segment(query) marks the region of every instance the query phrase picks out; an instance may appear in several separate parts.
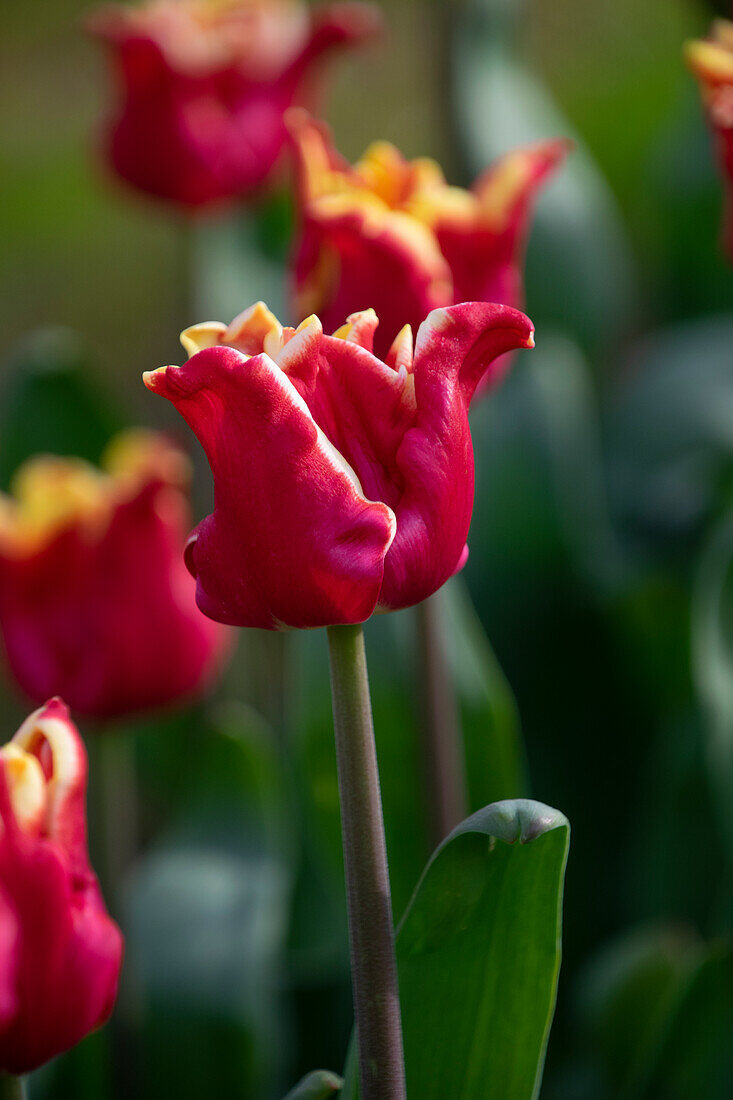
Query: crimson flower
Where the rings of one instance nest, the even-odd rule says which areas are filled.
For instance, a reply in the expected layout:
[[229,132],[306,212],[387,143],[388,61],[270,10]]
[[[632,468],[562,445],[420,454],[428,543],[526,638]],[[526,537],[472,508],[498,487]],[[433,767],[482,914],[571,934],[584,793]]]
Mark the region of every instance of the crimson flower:
[[30,716],[7,745],[0,749],[0,1071],[23,1075],[72,1046],[106,1021],[115,1004],[124,943],[119,930],[107,913],[87,854],[85,806],[87,767],[85,748],[64,704],[56,698]]
[[61,692],[79,714],[107,719],[175,702],[204,687],[222,664],[227,632],[201,615],[195,605],[193,584],[180,559],[188,523],[188,507],[184,491],[189,466],[184,455],[162,436],[137,430],[121,434],[110,445],[101,471],[78,459],[40,456],[30,460],[15,475],[12,497],[0,497],[0,628],[8,665],[20,688],[35,702]]
[[289,107],[310,97],[326,54],[374,36],[381,26],[376,8],[353,2],[327,4],[313,9],[299,0],[152,0],[140,6],[112,5],[101,8],[90,21],[90,30],[109,45],[121,96],[105,137],[109,161],[117,174],[140,191],[192,209],[254,193],[269,181],[287,138],[282,115]]
[[533,347],[533,325],[522,313],[504,305],[471,303],[433,311],[420,328],[414,348],[410,325],[401,330],[383,362],[371,352],[378,321],[373,309],[355,315],[333,336],[325,335],[318,317],[309,317],[297,330],[282,327],[261,302],[229,324],[206,323],[184,331],[181,342],[192,357],[183,367],[163,367],[144,376],[147,387],[171,400],[196,434],[207,455],[214,477],[215,509],[192,534],[186,552],[187,565],[197,580],[197,602],[206,615],[229,624],[276,629],[364,622],[374,611],[401,608],[423,601],[464,564],[474,493],[473,453],[467,413],[476,385],[492,375],[497,357],[513,349]]
[[687,42],[685,52],[687,64],[699,82],[708,120],[714,135],[718,160],[723,179],[725,208],[723,236],[726,249],[733,257],[733,23],[720,19],[713,24],[710,39]]
[[375,348],[382,357],[405,321],[416,328],[433,308],[471,300],[494,302],[520,307],[523,301],[523,262],[526,237],[536,194],[570,148],[567,140],[547,141],[516,149],[499,159],[468,191],[448,185],[438,164],[427,157],[408,162],[393,145],[381,141],[372,145],[357,164],[351,166],[335,149],[328,128],[302,111],[290,112],[287,119],[295,155],[300,232],[294,260],[295,311],[298,317],[316,312],[329,330],[351,313],[372,306],[381,320]]

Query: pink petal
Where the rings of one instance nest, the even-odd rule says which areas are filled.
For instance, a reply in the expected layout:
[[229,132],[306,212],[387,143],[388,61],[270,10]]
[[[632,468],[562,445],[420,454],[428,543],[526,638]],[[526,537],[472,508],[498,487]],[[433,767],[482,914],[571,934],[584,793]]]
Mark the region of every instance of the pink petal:
[[533,326],[522,313],[505,306],[480,303],[469,303],[434,311],[419,329],[415,348],[414,373],[417,408],[415,426],[406,432],[395,459],[403,490],[394,510],[397,517],[397,533],[386,559],[380,606],[393,609],[418,603],[441,587],[465,562],[465,548],[473,507],[474,485],[473,450],[468,421],[468,407],[475,388],[501,356],[514,349],[533,346]]

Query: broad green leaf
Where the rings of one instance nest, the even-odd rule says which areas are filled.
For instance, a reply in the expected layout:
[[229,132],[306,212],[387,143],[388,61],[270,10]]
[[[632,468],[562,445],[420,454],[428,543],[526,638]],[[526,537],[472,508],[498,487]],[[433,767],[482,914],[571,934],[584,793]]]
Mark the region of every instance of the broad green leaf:
[[287,1096],[284,1100],[325,1100],[336,1095],[341,1089],[342,1079],[327,1071],[318,1070],[308,1074]]
[[89,358],[82,345],[72,333],[62,329],[45,329],[34,334],[18,346],[5,365],[0,418],[0,486],[6,486],[15,469],[27,458],[38,452],[79,456],[95,463],[111,435],[123,426],[119,414],[95,386]]
[[[430,1100],[528,1100],[537,1096],[555,1001],[559,969],[563,879],[569,840],[569,823],[560,812],[527,799],[489,805],[462,823],[435,852],[425,870],[398,930],[397,948],[406,1063],[408,1095]],[[357,1096],[353,1059],[347,1069],[343,1097]]]

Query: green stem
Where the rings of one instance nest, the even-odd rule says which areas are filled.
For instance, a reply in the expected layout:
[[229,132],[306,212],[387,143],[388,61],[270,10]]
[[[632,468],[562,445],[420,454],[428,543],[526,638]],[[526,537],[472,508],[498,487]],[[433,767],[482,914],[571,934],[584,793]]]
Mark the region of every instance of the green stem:
[[422,740],[431,845],[433,850],[468,814],[465,755],[458,702],[445,648],[446,625],[440,591],[416,607],[419,657],[418,688],[422,705]]
[[360,1100],[404,1100],[406,1092],[401,1023],[390,890],[378,770],[362,627],[357,625],[329,627],[328,632],[334,722],[339,781],[354,1002],[359,1056]]
[[6,1074],[0,1074],[0,1100],[25,1100],[26,1092],[22,1077]]

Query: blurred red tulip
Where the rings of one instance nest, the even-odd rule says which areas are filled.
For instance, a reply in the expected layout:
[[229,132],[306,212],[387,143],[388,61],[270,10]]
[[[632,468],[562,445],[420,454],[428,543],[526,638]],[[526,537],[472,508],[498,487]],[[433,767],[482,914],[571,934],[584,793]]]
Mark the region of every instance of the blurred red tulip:
[[113,5],[100,9],[89,22],[90,30],[109,44],[122,97],[108,129],[106,141],[110,162],[118,175],[142,191],[184,207],[196,208],[254,193],[269,181],[287,138],[282,115],[288,108],[309,98],[328,53],[374,36],[382,28],[376,7],[352,2],[327,4],[312,10],[299,0],[153,0],[139,7]]
[[0,498],[0,629],[10,670],[23,691],[35,702],[55,692],[63,695],[79,714],[97,718],[109,718],[173,703],[205,687],[221,665],[227,632],[201,615],[195,605],[194,586],[180,559],[190,516],[184,490],[188,474],[187,458],[164,437],[135,430],[115,437],[104,460],[105,472],[76,459],[38,456],[24,465],[14,477],[14,497]]
[[371,352],[379,320],[373,310],[354,315],[334,336],[325,335],[317,316],[304,321],[298,330],[283,328],[261,302],[227,326],[210,322],[184,331],[182,341],[191,358],[183,367],[163,367],[144,376],[148,388],[170,399],[196,433],[209,459],[214,479],[216,508],[191,535],[185,559],[197,581],[197,602],[206,615],[231,624],[276,629],[362,622],[374,612],[414,605],[438,589],[465,561],[474,490],[473,454],[467,412],[475,387],[492,371],[495,358],[513,349],[533,346],[533,326],[523,314],[506,306],[471,303],[434,311],[420,328],[414,350],[410,326],[404,326],[383,362]]
[[85,806],[87,767],[85,748],[64,704],[56,698],[30,716],[7,745],[0,749],[0,1071],[16,1074],[27,1073],[72,1046],[105,1022],[114,1007],[124,947],[120,931],[107,913],[87,854]]
[[696,40],[686,43],[685,54],[688,66],[699,81],[709,123],[715,138],[717,155],[723,180],[725,206],[723,236],[726,251],[733,257],[733,23],[718,19],[713,25],[710,38],[706,40]]
[[524,247],[533,203],[541,186],[570,148],[566,140],[553,140],[514,150],[498,160],[469,192],[447,184],[438,164],[426,158],[408,162],[395,147],[383,141],[372,145],[354,167],[335,151],[329,129],[302,111],[292,111],[287,118],[295,152],[301,229],[294,265],[296,316],[317,313],[329,330],[351,313],[372,306],[381,320],[375,350],[382,357],[404,323],[416,328],[433,308],[466,301],[497,302],[515,307],[522,306]]

